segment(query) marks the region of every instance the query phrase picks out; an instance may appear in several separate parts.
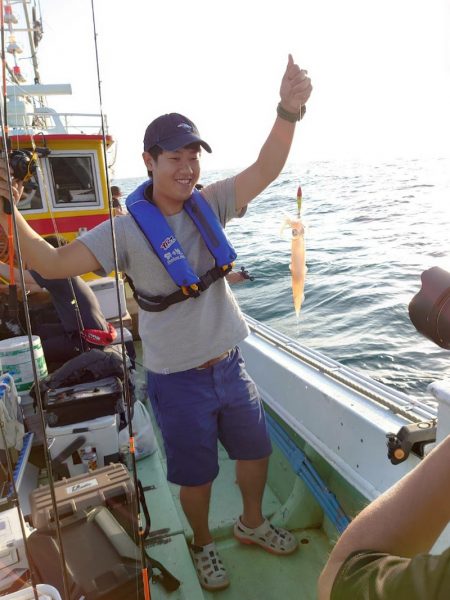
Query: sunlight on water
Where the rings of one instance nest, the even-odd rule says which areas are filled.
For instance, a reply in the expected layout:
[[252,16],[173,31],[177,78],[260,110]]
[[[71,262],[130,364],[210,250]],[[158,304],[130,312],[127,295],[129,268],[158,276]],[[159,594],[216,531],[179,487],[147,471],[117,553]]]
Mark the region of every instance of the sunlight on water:
[[[245,218],[233,220],[226,229],[238,253],[237,268],[245,266],[256,279],[234,289],[243,311],[301,342],[400,390],[425,397],[428,382],[450,376],[450,354],[418,334],[408,317],[408,303],[420,287],[420,276],[423,270],[437,265],[450,271],[450,159],[432,160],[428,159],[372,164],[341,162],[310,162],[284,172],[249,208]],[[305,300],[297,323],[292,301],[289,241],[279,236],[284,214],[296,215],[296,190],[300,183],[303,191],[302,217],[306,228],[306,258],[308,269],[305,287]],[[203,183],[234,174],[224,171],[204,174]],[[119,183],[125,192],[131,191],[141,180],[124,180]]]

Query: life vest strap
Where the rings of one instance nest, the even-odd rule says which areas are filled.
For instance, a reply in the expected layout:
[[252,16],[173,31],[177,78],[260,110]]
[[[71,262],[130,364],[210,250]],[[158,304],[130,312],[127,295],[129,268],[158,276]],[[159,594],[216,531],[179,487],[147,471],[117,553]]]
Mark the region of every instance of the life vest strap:
[[196,298],[200,296],[200,292],[204,292],[208,287],[231,271],[233,264],[221,267],[215,266],[200,277],[200,281],[194,286],[198,289],[193,289],[186,287],[178,290],[167,296],[147,296],[140,293],[136,290],[131,278],[127,275],[127,280],[133,292],[133,296],[139,307],[143,310],[150,312],[160,312],[172,305],[186,300],[190,298]]

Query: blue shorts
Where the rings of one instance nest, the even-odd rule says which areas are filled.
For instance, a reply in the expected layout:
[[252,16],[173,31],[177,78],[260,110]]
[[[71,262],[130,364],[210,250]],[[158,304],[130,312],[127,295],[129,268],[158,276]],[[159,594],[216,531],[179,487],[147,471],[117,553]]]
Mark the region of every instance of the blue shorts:
[[196,486],[205,484],[214,480],[219,471],[218,456],[218,439],[222,443],[230,458],[236,460],[256,460],[269,456],[272,450],[261,400],[257,387],[246,371],[244,362],[239,349],[235,348],[222,360],[213,366],[201,369],[193,369],[170,374],[148,373],[148,394],[159,426],[163,436],[167,460],[167,479],[176,484],[186,486]]

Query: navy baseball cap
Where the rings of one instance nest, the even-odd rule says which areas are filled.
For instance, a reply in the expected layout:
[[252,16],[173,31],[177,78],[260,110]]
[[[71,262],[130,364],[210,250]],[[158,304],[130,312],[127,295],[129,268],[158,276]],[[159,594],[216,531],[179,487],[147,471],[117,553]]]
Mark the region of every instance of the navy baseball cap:
[[161,116],[152,121],[146,130],[144,137],[144,151],[147,151],[154,146],[158,146],[167,151],[174,151],[193,143],[199,143],[207,152],[212,153],[210,146],[205,141],[201,139],[198,129],[192,121],[180,114],[176,113],[169,113]]

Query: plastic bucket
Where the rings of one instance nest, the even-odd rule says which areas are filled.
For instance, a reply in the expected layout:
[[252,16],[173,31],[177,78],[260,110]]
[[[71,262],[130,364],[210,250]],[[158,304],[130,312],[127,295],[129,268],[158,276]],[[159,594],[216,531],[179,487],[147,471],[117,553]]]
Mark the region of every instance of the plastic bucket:
[[[36,588],[38,596],[41,600],[61,600],[61,597],[57,589],[52,586],[44,584],[37,584]],[[24,588],[10,594],[2,596],[5,600],[34,600],[35,597],[32,586],[27,588]]]
[[[30,389],[34,381],[33,369],[28,336],[21,336],[10,338],[0,341],[0,358],[3,372],[7,372],[11,374],[14,380],[18,393],[25,393]],[[48,374],[47,367],[41,343],[40,336],[32,336],[34,357],[38,378],[41,379]]]

